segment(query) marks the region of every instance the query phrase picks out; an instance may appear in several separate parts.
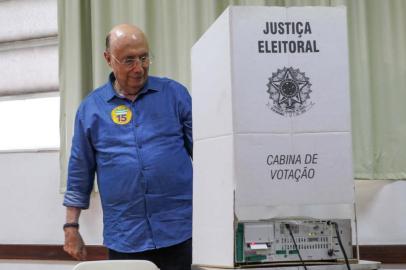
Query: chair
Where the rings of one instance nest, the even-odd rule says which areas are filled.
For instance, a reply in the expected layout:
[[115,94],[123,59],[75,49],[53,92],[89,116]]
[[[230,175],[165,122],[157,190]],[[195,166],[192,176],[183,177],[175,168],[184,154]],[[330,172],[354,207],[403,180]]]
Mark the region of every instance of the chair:
[[149,261],[143,260],[105,260],[101,261],[94,261],[82,262],[76,265],[72,270],[159,270],[159,268],[153,263]]

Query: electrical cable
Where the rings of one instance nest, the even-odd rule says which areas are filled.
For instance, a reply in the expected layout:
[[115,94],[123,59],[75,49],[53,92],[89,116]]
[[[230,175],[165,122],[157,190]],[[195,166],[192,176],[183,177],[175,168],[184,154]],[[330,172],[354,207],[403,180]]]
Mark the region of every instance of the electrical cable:
[[342,243],[338,227],[338,224],[335,222],[331,222],[332,225],[333,223],[336,233],[340,248],[344,256],[347,268],[347,270],[351,270],[348,258]]
[[286,229],[287,228],[292,239],[296,250],[299,257],[300,261],[301,262],[304,269],[307,270],[307,268],[302,258],[299,250],[293,235],[292,231],[290,227],[290,224],[285,224]]

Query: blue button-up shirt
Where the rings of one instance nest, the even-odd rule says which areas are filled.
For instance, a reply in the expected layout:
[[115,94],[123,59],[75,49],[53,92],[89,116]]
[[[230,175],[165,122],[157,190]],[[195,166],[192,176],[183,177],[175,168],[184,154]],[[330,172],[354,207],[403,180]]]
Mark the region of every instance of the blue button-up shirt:
[[96,171],[103,211],[104,233],[104,243],[108,248],[121,252],[137,252],[174,245],[190,238],[192,229],[192,131],[191,98],[185,87],[175,81],[165,78],[149,77],[146,84],[134,102],[118,95],[112,85],[114,77],[111,73],[109,82],[94,91],[84,99],[77,112],[68,171],[68,182],[63,204],[67,206],[77,207],[85,209],[89,207],[89,200]]

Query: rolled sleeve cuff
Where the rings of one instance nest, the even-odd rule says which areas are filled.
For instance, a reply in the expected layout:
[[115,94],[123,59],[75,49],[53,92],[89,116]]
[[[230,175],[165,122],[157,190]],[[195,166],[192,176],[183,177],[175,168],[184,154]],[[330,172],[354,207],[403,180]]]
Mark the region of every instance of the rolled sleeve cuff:
[[75,207],[83,209],[87,209],[89,208],[90,200],[90,195],[88,194],[82,193],[75,191],[66,191],[64,198],[63,205],[67,207]]

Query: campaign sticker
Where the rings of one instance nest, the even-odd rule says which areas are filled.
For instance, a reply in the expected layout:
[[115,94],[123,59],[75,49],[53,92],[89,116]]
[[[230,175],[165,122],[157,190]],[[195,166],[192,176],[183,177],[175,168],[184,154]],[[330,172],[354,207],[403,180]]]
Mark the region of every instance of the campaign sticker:
[[126,106],[124,105],[120,105],[112,110],[111,115],[113,121],[117,124],[122,125],[126,124],[130,122],[132,117],[132,113],[130,109]]

